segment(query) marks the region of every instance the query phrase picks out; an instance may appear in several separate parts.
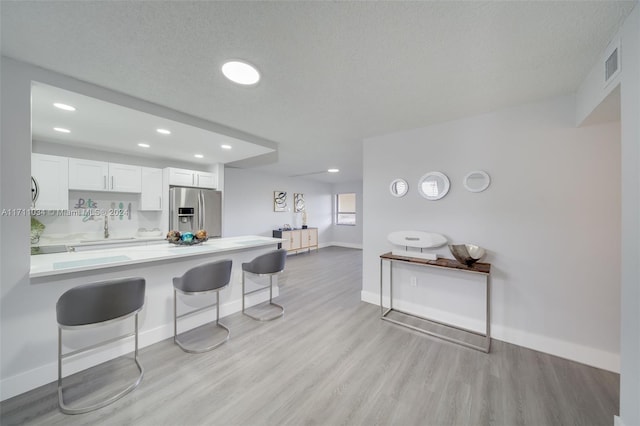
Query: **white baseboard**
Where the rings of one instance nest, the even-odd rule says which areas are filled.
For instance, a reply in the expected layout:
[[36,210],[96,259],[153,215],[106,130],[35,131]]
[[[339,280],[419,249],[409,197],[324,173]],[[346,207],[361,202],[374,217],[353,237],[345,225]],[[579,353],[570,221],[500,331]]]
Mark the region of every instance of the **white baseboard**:
[[[515,329],[498,324],[491,323],[491,337],[495,339],[584,364],[616,373],[620,373],[620,356],[617,354],[546,336]],[[435,318],[474,330],[483,330],[484,323],[480,324],[476,318],[464,318],[457,315],[448,315],[439,311],[427,311],[423,312],[410,303],[397,301],[393,303],[399,308],[421,315]],[[379,306],[380,302],[379,294],[366,291],[361,291],[361,300]],[[382,302],[388,307],[388,298],[384,297]]]
[[[0,385],[0,401],[5,400],[57,380],[57,359],[56,361],[39,367],[1,380]],[[63,363],[63,373],[64,377],[129,353],[134,350],[133,337],[113,344],[109,349],[89,352],[85,355],[79,355]],[[139,348],[143,348],[159,342],[173,336],[173,324],[169,323],[148,330],[140,331],[139,336]],[[179,333],[202,325],[211,322],[211,312],[207,310],[181,320],[179,324]],[[241,300],[220,305],[220,317],[222,318],[241,311],[242,305]],[[268,291],[247,295],[247,307],[269,300]],[[278,287],[274,285],[273,292],[273,297],[277,297],[279,293]],[[144,357],[139,360],[144,367]]]
[[321,247],[335,246],[362,250],[363,248],[362,244],[351,243],[337,242],[328,242],[330,243],[325,243],[320,246]]
[[625,426],[624,422],[622,420],[619,416],[614,415],[614,426]]
[[[485,332],[486,323],[482,320],[477,319],[450,313],[445,311],[429,308],[409,302],[394,299],[394,308],[425,318],[429,318],[443,323],[450,324],[463,328],[481,333]],[[372,293],[362,291],[361,296],[362,300],[379,306],[380,302],[379,295]],[[389,301],[388,297],[383,297],[383,302],[385,307],[389,307]]]

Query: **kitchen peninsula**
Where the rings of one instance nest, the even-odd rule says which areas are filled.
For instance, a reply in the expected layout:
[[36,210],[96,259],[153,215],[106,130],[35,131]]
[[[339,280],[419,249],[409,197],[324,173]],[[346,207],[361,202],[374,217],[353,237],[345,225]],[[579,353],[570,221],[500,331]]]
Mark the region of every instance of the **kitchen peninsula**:
[[202,244],[190,246],[182,246],[170,244],[144,244],[79,252],[66,252],[32,256],[31,261],[30,278],[35,278],[89,271],[97,273],[101,270],[124,266],[124,267],[152,262],[167,261],[212,255],[226,254],[230,251],[271,246],[281,243],[282,239],[257,236],[236,237],[212,239]]
[[[251,235],[234,237],[210,239],[203,244],[190,246],[179,246],[167,243],[146,244],[86,251],[45,254],[31,256],[30,285],[34,291],[34,297],[29,306],[29,311],[21,314],[29,323],[28,343],[25,348],[37,349],[26,352],[21,355],[30,358],[35,368],[7,379],[7,385],[15,387],[18,392],[49,383],[56,378],[56,355],[57,341],[55,312],[57,299],[67,290],[78,285],[99,281],[134,276],[146,278],[146,301],[139,317],[140,337],[140,346],[144,347],[173,336],[173,277],[181,276],[188,269],[206,262],[230,258],[233,262],[232,278],[229,287],[220,292],[220,317],[241,311],[241,264],[276,248],[283,239]],[[88,357],[70,360],[64,369],[67,373],[78,371],[130,352],[132,346],[126,342],[122,344],[97,350]],[[215,319],[215,314],[208,310],[185,319],[180,330],[190,330]],[[246,299],[249,306],[268,300],[269,291],[251,294]],[[251,291],[263,284],[259,277],[255,277],[246,284]],[[201,303],[178,298],[178,311],[186,310],[185,303]],[[102,327],[90,333],[114,333],[107,327]],[[274,297],[278,296],[278,287],[274,285]],[[93,335],[87,334],[83,339],[91,340]],[[11,295],[7,295],[7,303],[11,303]]]

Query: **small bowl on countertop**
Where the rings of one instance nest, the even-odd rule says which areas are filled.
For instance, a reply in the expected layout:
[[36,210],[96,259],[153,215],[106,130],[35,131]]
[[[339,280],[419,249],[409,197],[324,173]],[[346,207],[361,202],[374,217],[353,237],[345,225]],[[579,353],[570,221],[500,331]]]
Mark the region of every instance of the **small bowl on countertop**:
[[450,251],[455,258],[459,262],[468,266],[471,266],[485,255],[485,249],[479,246],[471,244],[458,244],[456,245],[448,245]]

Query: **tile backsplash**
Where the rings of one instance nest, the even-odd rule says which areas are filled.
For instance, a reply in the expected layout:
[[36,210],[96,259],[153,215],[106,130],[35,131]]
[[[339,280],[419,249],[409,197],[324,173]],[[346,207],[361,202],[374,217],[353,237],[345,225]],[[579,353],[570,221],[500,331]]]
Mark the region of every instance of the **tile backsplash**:
[[109,234],[113,237],[125,237],[134,236],[139,228],[145,228],[149,229],[156,228],[164,229],[161,223],[161,211],[138,211],[140,201],[138,194],[101,192],[69,191],[69,211],[74,215],[54,215],[40,216],[36,218],[46,226],[43,236],[74,234],[84,233],[89,236],[93,235],[98,238],[104,234],[104,216],[108,215]]

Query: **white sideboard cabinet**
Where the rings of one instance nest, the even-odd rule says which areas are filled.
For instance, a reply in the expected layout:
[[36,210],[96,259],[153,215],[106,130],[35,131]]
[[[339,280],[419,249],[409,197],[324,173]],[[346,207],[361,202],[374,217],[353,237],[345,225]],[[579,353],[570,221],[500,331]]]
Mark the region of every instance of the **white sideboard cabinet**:
[[273,230],[272,235],[275,238],[281,238],[285,240],[281,245],[288,253],[297,253],[304,250],[309,251],[312,249],[318,249],[318,228],[307,228],[305,229],[281,230]]

